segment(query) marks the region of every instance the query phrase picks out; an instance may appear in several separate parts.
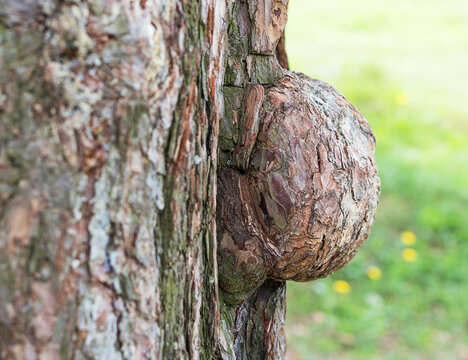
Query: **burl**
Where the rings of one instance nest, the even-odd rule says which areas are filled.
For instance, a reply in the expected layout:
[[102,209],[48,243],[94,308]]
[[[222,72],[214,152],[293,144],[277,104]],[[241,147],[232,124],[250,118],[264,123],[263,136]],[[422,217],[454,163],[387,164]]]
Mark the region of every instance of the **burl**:
[[348,100],[330,85],[297,73],[288,72],[275,86],[266,88],[258,84],[248,86],[245,96],[245,110],[239,125],[240,131],[229,160],[224,162],[218,170],[218,194],[217,198],[219,278],[226,303],[237,304],[250,296],[266,279],[308,281],[327,276],[347,264],[370,233],[380,192],[380,184],[374,155],[375,138],[366,120]]

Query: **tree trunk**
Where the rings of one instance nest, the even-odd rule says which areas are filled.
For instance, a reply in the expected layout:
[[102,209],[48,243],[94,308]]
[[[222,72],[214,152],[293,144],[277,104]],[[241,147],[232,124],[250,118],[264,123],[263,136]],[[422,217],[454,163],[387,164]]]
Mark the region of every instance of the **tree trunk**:
[[[218,291],[215,209],[219,121],[224,109],[223,90],[224,70],[228,20],[233,7],[247,7],[241,2],[208,0],[155,2],[151,1],[128,2],[95,0],[82,2],[34,0],[24,1],[3,0],[1,4],[0,143],[0,248],[0,358],[5,359],[123,359],[235,358],[248,358],[256,352],[280,359],[284,346],[284,335],[270,330],[282,327],[284,315],[284,285],[271,283],[237,310],[238,314],[223,316]],[[265,322],[265,314],[270,314],[268,329],[271,337],[263,336],[253,324]],[[231,18],[229,26],[236,27],[236,20]],[[252,306],[259,303],[264,311]]]
[[[216,238],[225,233],[226,219],[217,214],[217,201],[224,203],[229,194],[217,191],[218,166],[220,174],[246,169],[258,130],[265,92],[288,72],[283,32],[286,21],[288,0],[149,0],[131,1],[109,0],[67,1],[51,0],[0,0],[0,359],[280,359],[284,357],[285,277],[267,274],[272,264],[254,279],[244,278],[239,290],[231,282],[225,246]],[[330,250],[334,269],[341,265]],[[374,218],[371,210],[360,222]]]

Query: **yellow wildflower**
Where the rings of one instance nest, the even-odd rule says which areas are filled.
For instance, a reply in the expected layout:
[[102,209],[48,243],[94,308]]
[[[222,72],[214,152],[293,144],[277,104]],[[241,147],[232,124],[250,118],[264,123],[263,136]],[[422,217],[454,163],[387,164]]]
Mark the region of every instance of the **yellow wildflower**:
[[378,280],[380,279],[382,275],[382,271],[376,266],[370,266],[367,271],[367,274],[370,279],[374,280]]
[[404,244],[408,246],[413,245],[416,243],[416,236],[413,232],[407,231],[406,231],[401,234],[401,240]]
[[405,261],[412,262],[416,260],[418,255],[416,250],[409,248],[402,251],[402,257]]
[[342,280],[338,280],[333,283],[333,288],[337,293],[346,294],[350,292],[351,291],[351,287],[349,283],[346,281]]
[[403,92],[400,92],[395,95],[395,103],[398,105],[403,106],[408,104],[409,100],[408,96],[407,94]]

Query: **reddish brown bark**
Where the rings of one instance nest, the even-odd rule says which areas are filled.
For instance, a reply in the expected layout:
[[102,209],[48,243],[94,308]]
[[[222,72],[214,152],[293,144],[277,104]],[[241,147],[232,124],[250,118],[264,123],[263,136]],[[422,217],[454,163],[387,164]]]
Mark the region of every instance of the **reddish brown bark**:
[[[375,214],[380,187],[374,155],[375,140],[368,124],[356,108],[328,84],[286,71],[284,77],[268,89],[263,102],[263,90],[254,92],[247,87],[244,129],[240,136],[239,144],[249,149],[242,160],[220,168],[218,197],[220,272],[221,285],[235,302],[242,300],[267,279],[306,281],[324,277],[341,268],[352,258],[357,249],[368,236]],[[239,159],[239,150],[234,157]]]

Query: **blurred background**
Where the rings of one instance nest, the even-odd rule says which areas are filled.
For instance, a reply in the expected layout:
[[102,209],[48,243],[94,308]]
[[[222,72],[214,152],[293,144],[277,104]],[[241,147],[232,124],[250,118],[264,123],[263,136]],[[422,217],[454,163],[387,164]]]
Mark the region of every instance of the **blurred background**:
[[331,277],[308,283],[288,283],[287,318],[288,360],[311,359],[468,359],[468,2],[464,0],[394,0],[390,2],[382,0],[331,0],[325,1],[291,0],[286,35],[287,48],[291,69],[325,81],[333,85],[357,106],[370,123],[377,139],[376,157],[382,184],[382,194],[371,236],[351,263]]

